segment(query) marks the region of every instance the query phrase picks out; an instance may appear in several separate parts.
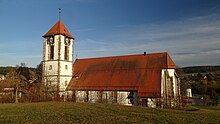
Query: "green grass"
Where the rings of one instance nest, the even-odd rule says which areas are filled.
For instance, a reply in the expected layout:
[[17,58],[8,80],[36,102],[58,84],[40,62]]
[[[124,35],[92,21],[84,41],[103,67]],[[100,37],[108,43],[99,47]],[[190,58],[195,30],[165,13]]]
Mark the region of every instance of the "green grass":
[[26,124],[34,123],[40,124],[45,123],[54,124],[58,123],[62,124],[75,123],[125,123],[173,123],[179,124],[184,123],[182,124],[189,123],[220,123],[220,106],[210,107],[200,107],[195,111],[172,110],[166,109],[155,109],[143,107],[136,107],[126,106],[107,104],[100,104],[82,103],[60,102],[48,102],[44,103],[30,103],[24,104],[26,103],[16,104],[0,104],[0,124],[5,123],[15,123]]

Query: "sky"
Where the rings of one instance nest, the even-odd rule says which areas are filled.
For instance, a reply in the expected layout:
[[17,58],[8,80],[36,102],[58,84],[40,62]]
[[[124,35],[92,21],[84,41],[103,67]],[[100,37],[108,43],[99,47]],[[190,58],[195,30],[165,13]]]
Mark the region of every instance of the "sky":
[[75,39],[74,48],[74,58],[87,58],[136,54],[140,54],[144,52],[150,53],[163,52],[168,52],[171,57],[177,66],[181,67],[192,66],[197,66],[220,65],[220,0],[0,0],[0,66],[15,66],[22,62],[31,67],[36,67],[42,61],[43,41],[43,36],[58,20],[58,8],[62,8],[61,16],[61,20],[71,33]]

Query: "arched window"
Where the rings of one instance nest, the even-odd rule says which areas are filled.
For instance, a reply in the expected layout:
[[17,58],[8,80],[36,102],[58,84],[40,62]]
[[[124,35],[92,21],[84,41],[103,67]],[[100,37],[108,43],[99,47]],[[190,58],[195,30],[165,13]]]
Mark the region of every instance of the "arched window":
[[51,60],[55,59],[54,58],[54,46],[52,44],[50,47],[50,50],[49,55],[50,53],[49,58]]
[[69,46],[65,46],[65,47],[64,60],[69,60]]

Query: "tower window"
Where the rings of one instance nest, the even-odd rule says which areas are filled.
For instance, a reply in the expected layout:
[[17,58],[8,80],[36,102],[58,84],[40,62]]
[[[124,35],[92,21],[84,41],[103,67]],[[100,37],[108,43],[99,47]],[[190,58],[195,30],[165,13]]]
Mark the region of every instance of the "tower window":
[[50,50],[49,54],[50,52],[49,59],[52,60],[54,59],[54,46],[50,46]]
[[65,86],[67,86],[68,81],[65,81]]
[[65,69],[68,70],[68,65],[65,65]]
[[65,60],[69,60],[69,47],[67,46],[65,46],[65,50],[64,57]]

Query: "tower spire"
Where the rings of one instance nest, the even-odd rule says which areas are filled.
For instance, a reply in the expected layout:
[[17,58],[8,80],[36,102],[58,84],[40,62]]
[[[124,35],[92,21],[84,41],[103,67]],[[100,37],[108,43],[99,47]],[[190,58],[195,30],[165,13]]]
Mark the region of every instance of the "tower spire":
[[61,20],[61,8],[58,8],[59,12],[59,20]]

